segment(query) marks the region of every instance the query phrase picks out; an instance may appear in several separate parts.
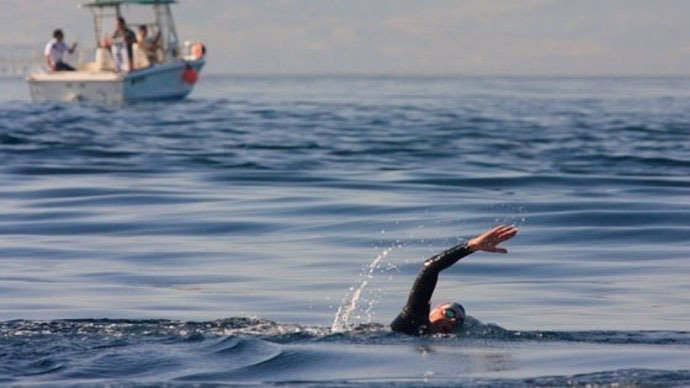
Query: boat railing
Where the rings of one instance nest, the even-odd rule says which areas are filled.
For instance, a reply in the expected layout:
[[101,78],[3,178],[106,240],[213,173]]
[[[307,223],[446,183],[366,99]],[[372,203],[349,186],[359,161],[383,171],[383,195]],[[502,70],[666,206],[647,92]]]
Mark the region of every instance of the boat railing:
[[[63,58],[66,62],[74,67],[79,71],[94,72],[115,72],[115,66],[111,50],[107,47],[98,47],[92,46],[88,47],[78,46],[73,53],[64,52]],[[135,60],[134,70],[141,69],[166,63],[180,60],[189,61],[197,60],[205,56],[205,46],[198,42],[185,41],[183,45],[175,50],[177,56],[167,56],[160,48],[156,54],[157,58],[153,62],[139,61]],[[22,68],[24,74],[37,71],[50,72],[43,56],[35,52],[28,60],[29,55],[25,56]],[[135,43],[133,50],[135,56],[142,57],[142,52],[137,54],[137,44]]]
[[[115,65],[113,55],[109,47],[78,47],[73,54],[64,53],[64,60],[80,71],[97,72],[115,72]],[[134,56],[133,61],[134,65],[134,69],[140,69],[158,65],[170,62],[166,57],[162,50],[157,50],[155,54],[155,58],[147,58],[147,55],[138,46],[136,42],[132,49]],[[43,66],[46,71],[47,67]]]

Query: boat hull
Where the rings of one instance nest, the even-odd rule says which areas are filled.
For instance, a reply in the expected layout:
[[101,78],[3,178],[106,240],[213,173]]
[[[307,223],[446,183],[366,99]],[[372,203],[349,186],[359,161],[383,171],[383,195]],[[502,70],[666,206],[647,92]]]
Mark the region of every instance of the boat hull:
[[127,73],[75,71],[71,72],[36,73],[29,76],[27,80],[32,101],[37,102],[92,102],[110,104],[114,104],[153,100],[160,100],[181,99],[187,96],[192,90],[194,86],[183,79],[183,73],[188,64],[199,74],[205,63],[203,59],[192,61],[179,61],[140,69]]

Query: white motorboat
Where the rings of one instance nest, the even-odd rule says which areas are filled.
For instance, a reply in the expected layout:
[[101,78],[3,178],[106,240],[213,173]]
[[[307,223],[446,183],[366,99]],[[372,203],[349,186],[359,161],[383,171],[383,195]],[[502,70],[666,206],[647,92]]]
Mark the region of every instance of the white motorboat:
[[[180,46],[170,7],[176,0],[93,0],[80,6],[90,9],[93,14],[94,26],[97,47],[92,61],[75,65],[77,71],[53,71],[41,70],[30,74],[27,78],[32,100],[36,102],[55,101],[85,101],[105,103],[120,103],[146,100],[179,99],[183,98],[191,92],[201,70],[205,63],[205,48],[200,42],[194,43],[186,42],[184,48]],[[141,23],[128,24],[128,27],[145,25],[156,39],[155,52],[145,52],[136,42],[131,46],[132,62],[127,57],[127,51],[112,42],[110,34],[105,32],[104,26],[107,21],[114,23],[122,14],[122,8],[126,5],[151,7],[153,14],[152,20]]]

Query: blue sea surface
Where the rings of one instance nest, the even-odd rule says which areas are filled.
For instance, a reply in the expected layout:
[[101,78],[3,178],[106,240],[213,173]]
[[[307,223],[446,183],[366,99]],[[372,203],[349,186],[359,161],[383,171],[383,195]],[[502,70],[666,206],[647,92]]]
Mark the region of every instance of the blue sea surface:
[[[146,384],[154,385],[227,384],[321,386],[439,386],[690,385],[690,78],[259,76],[207,75],[187,101],[116,106],[30,103],[23,79],[0,79],[0,384],[93,385]],[[475,253],[442,273],[433,301],[460,301],[472,317],[459,335],[415,338],[391,332],[387,325],[398,313],[423,259],[499,223],[517,224],[521,233],[506,244],[509,255]]]

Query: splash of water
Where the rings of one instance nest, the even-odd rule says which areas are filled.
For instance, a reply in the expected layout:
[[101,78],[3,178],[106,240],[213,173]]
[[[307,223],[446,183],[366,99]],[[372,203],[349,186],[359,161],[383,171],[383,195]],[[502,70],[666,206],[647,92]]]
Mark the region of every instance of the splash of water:
[[343,302],[337,311],[331,328],[332,332],[341,332],[346,330],[350,325],[350,320],[353,313],[356,310],[357,304],[362,292],[369,283],[373,277],[374,272],[382,260],[394,249],[391,247],[386,249],[372,260],[365,272],[361,276],[361,281],[357,289],[351,288],[354,292],[344,298]]
[[494,219],[494,225],[501,225],[499,224],[512,225],[518,227],[522,226],[526,223],[527,219],[526,215],[526,209],[522,206],[511,204],[499,204],[491,207],[495,209],[497,213],[502,214]]

